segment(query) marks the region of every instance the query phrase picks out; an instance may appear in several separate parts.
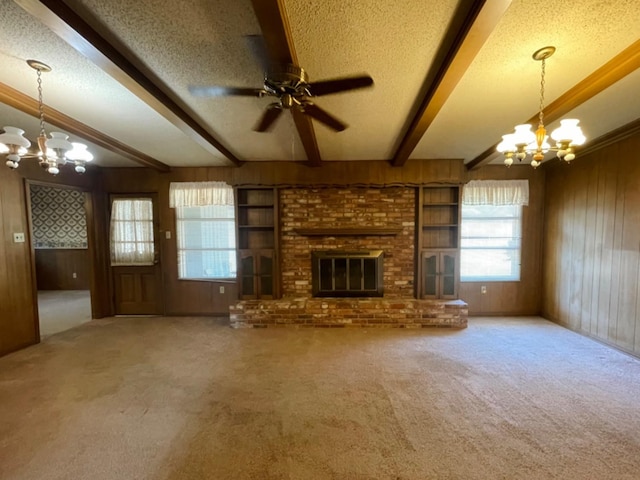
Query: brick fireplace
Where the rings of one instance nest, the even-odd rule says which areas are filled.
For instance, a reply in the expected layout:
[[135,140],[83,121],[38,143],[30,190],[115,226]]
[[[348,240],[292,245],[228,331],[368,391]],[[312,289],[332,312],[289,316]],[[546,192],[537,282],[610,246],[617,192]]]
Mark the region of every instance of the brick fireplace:
[[[280,253],[282,300],[250,300],[240,301],[230,309],[232,326],[298,325],[303,326],[398,326],[402,327],[441,326],[465,327],[467,307],[463,301],[418,300],[414,298],[416,193],[415,188],[395,186],[380,188],[280,188]],[[313,289],[314,258],[321,252],[353,253],[381,251],[381,279],[385,290],[381,299],[351,294],[347,298],[315,298]]]

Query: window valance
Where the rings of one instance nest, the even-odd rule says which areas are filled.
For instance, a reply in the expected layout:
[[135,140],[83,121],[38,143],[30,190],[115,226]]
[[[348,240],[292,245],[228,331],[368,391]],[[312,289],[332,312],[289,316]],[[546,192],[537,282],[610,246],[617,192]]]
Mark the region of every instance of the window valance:
[[208,182],[170,182],[170,208],[183,207],[221,205],[234,206],[234,199],[233,188],[224,182],[212,181]]
[[529,187],[528,180],[472,180],[463,187],[462,203],[465,205],[528,205],[529,199]]

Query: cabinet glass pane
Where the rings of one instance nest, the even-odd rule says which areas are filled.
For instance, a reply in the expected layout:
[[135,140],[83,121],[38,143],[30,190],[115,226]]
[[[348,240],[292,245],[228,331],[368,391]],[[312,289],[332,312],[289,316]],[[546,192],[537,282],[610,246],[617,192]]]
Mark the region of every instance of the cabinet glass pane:
[[429,296],[436,295],[437,267],[437,255],[432,255],[424,258],[424,294]]
[[269,295],[267,296],[273,295],[273,281],[271,276],[261,276],[260,279],[260,291],[261,295]]
[[455,257],[446,254],[443,256],[444,260],[444,275],[454,275],[455,269]]
[[255,294],[254,287],[254,277],[252,276],[243,276],[242,279],[242,295],[250,296]]
[[455,288],[454,277],[444,276],[442,282],[443,280],[443,295],[446,296],[450,296],[455,294]]
[[262,255],[260,257],[260,274],[263,275],[272,275],[273,271],[273,260],[271,257]]
[[252,276],[254,273],[254,258],[251,256],[242,259],[241,262],[242,274],[245,276]]
[[442,283],[443,281],[442,292],[444,296],[451,296],[455,295],[455,256],[444,254],[443,259],[444,269]]

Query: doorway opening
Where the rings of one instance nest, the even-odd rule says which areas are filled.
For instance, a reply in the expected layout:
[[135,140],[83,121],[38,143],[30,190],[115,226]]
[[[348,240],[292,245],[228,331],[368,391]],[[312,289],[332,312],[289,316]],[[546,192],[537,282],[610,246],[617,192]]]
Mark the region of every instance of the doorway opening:
[[27,186],[30,209],[30,235],[35,266],[35,282],[37,289],[37,303],[40,340],[90,321],[92,317],[90,282],[91,259],[87,232],[86,193],[74,187],[32,182],[28,182]]

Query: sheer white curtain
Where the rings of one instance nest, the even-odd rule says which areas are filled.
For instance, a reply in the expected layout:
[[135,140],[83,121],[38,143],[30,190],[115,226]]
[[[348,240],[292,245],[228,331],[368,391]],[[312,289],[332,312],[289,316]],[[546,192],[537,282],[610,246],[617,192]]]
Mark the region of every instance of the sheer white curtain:
[[170,208],[181,207],[223,205],[230,206],[234,206],[234,197],[233,188],[224,182],[209,181],[211,182],[172,182],[170,185]]
[[529,197],[529,187],[528,180],[472,180],[463,186],[462,205],[528,205]]
[[175,208],[176,222],[176,237],[178,253],[178,277],[182,279],[203,280],[230,279],[236,277],[236,249],[234,195],[233,188],[224,182],[179,182],[170,184],[170,207]]
[[110,228],[110,238],[111,266],[134,265],[152,265],[154,261],[153,208],[153,204],[150,198],[125,198],[113,200],[112,206]]

